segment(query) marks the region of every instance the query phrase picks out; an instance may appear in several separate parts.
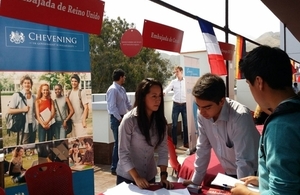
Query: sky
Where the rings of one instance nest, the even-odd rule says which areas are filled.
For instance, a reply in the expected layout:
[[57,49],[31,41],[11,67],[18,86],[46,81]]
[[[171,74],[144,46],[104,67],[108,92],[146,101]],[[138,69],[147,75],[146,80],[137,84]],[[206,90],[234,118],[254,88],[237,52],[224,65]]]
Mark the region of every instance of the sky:
[[[134,23],[137,30],[142,34],[143,30],[143,24],[145,19],[175,28],[184,31],[183,41],[182,43],[181,52],[205,50],[205,46],[202,34],[197,20],[190,18],[164,7],[149,0],[101,0],[105,2],[104,15],[112,19],[117,19],[117,17],[124,19],[129,23]],[[229,29],[234,32],[253,40],[257,38],[261,35],[267,32],[280,32],[280,22],[276,16],[259,0],[228,0],[229,4]],[[225,0],[161,0],[183,10],[222,27],[225,27]],[[225,42],[225,33],[222,31],[214,28],[218,41],[222,41]],[[235,36],[229,35],[229,43],[235,44],[236,39]]]

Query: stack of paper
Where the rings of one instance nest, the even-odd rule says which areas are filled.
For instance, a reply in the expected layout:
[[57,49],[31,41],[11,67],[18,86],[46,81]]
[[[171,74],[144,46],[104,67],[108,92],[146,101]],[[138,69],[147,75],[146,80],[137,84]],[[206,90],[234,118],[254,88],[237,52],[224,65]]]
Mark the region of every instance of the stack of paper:
[[184,189],[180,189],[168,190],[164,188],[158,189],[160,190],[153,191],[142,189],[141,189],[135,185],[131,184],[128,184],[124,182],[114,187],[107,190],[104,194],[105,195],[127,194],[134,195],[190,195],[190,194],[186,188]]
[[[51,112],[49,108],[47,108],[41,112],[40,111],[40,115],[44,122],[45,121],[47,120],[50,119],[51,115]],[[50,120],[50,125],[51,125],[55,123],[55,119],[53,117],[51,121]]]
[[[245,182],[242,181],[226,175],[221,173],[218,173],[216,177],[211,183],[213,185],[215,185],[223,187],[228,186],[228,187],[231,186],[235,186],[236,183],[240,183],[244,184]],[[249,189],[256,192],[259,192],[259,188],[250,184],[250,185],[247,186],[248,188]]]

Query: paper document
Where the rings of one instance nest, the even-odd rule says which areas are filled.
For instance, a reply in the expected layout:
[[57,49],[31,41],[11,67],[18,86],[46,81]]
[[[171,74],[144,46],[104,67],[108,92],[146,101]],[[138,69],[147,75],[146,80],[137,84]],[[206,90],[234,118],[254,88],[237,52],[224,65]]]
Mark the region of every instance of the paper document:
[[[41,112],[40,111],[40,115],[43,120],[44,121],[48,120],[51,116],[51,112],[49,108],[47,108]],[[50,125],[54,124],[55,123],[55,119],[53,117],[51,121],[50,120]]]
[[[212,185],[216,185],[219,186],[224,187],[224,185],[231,186],[235,186],[236,183],[240,183],[244,184],[245,182],[242,181],[226,175],[221,173],[218,173],[216,177],[211,183]],[[250,184],[246,187],[249,187],[247,188],[253,191],[258,192],[259,192],[259,188]]]
[[184,189],[178,189],[168,190],[164,188],[158,189],[160,190],[153,191],[142,189],[141,189],[135,185],[131,184],[128,184],[124,182],[114,187],[109,189],[105,192],[104,191],[104,195],[112,195],[121,194],[140,195],[190,195],[190,194],[186,188]]

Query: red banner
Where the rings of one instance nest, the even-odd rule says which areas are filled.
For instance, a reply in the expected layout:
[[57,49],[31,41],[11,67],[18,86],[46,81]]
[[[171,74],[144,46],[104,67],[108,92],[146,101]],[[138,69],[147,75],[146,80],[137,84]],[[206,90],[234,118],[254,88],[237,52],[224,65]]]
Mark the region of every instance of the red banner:
[[180,52],[182,43],[183,35],[183,31],[164,25],[147,20],[144,20],[143,35],[143,46],[146,47],[157,49],[170,51],[175,52]]
[[121,44],[120,42],[121,49],[124,54],[129,57],[133,57],[139,53],[141,49],[143,44],[142,45],[143,39],[142,41],[142,36],[138,30],[134,29],[127,29],[129,30],[125,31],[121,38]]
[[227,60],[232,61],[235,48],[235,45],[229,44],[230,43],[219,42],[220,49],[223,56],[224,60]]
[[1,0],[0,15],[3,16],[38,23],[63,28],[95,34],[100,34],[103,19],[104,5],[105,3],[99,0]]

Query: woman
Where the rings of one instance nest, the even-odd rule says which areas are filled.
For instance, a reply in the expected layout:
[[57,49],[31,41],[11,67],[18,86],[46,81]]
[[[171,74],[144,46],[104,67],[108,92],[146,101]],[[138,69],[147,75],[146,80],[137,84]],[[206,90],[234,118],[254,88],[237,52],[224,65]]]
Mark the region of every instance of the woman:
[[9,166],[9,175],[11,175],[14,183],[20,183],[25,182],[25,173],[26,169],[23,168],[23,162],[22,158],[24,153],[24,149],[21,147],[19,146],[14,149],[12,158]]
[[74,145],[73,143],[71,154],[69,155],[70,159],[69,157],[69,163],[74,165],[79,164],[82,160],[82,156],[79,150],[79,146],[76,142]]
[[19,93],[14,93],[10,102],[9,105],[8,113],[10,114],[25,113],[25,117],[26,119],[24,129],[20,130],[21,134],[21,139],[20,144],[18,140],[16,145],[21,144],[25,144],[34,143],[36,139],[36,126],[37,126],[35,118],[35,106],[34,101],[35,103],[36,97],[32,94],[31,90],[33,85],[33,81],[32,80],[28,75],[24,75],[20,80],[20,84],[22,88],[21,92],[22,98]]
[[38,91],[37,96],[36,102],[35,103],[36,113],[37,119],[39,123],[38,128],[38,132],[39,142],[41,142],[48,141],[53,139],[53,131],[51,125],[55,122],[54,118],[55,114],[55,109],[53,100],[50,97],[50,92],[49,85],[47,84],[41,84]]
[[71,118],[74,113],[74,110],[72,105],[68,97],[63,96],[62,91],[63,91],[62,86],[63,85],[57,84],[56,84],[54,88],[56,97],[54,101],[55,103],[55,111],[56,109],[55,119],[56,123],[53,125],[54,129],[54,134],[56,139],[61,139],[66,138],[67,122]]
[[[164,114],[163,90],[160,82],[152,79],[144,79],[138,86],[135,95],[135,99],[134,108],[124,116],[119,127],[119,150],[118,148],[119,159],[117,167],[117,184],[124,182],[134,184],[141,188],[148,188],[150,184],[155,182],[155,177],[157,173],[157,166],[160,167],[160,173],[161,179],[160,184],[169,189],[174,187],[167,179],[168,152],[167,141],[167,123]],[[154,151],[158,153],[158,159],[156,164],[154,157]]]

